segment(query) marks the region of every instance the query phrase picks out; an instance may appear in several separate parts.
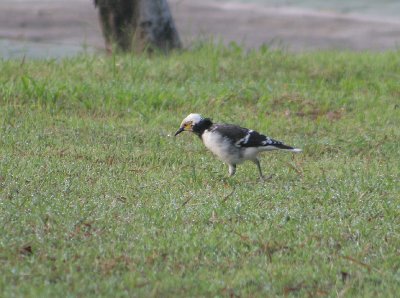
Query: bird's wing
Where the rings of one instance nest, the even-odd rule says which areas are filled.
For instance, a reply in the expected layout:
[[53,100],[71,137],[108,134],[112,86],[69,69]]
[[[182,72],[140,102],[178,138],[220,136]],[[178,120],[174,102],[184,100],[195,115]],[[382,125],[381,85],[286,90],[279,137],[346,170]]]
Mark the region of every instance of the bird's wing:
[[214,124],[211,129],[211,131],[221,134],[224,137],[230,141],[234,144],[235,144],[242,139],[247,135],[249,130],[235,125],[223,124]]
[[226,124],[215,124],[213,130],[217,131],[227,138],[231,140],[234,145],[240,148],[258,147],[262,147],[274,149],[294,149],[291,147],[283,144],[283,142],[277,141],[256,131],[245,128],[239,126]]
[[278,146],[284,144],[281,142],[273,139],[269,137],[259,133],[256,131],[252,130],[248,130],[247,134],[235,144],[238,146],[243,147],[259,147],[274,146]]

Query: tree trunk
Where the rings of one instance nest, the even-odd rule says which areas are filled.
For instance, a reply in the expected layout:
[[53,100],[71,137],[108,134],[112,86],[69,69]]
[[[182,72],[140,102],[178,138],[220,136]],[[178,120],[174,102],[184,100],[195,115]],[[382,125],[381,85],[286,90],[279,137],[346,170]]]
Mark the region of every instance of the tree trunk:
[[176,29],[166,0],[94,0],[95,5],[99,10],[99,16],[106,45],[107,51],[111,52],[114,46],[117,50],[128,51],[140,51],[149,50],[147,51],[160,50],[166,52],[172,49],[181,47],[181,43]]

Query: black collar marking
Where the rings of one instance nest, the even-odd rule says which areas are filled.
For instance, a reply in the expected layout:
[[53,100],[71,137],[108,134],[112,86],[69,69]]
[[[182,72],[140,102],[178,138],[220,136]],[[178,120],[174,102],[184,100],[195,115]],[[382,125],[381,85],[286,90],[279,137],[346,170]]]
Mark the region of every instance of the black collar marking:
[[206,130],[210,128],[213,124],[210,118],[205,118],[193,126],[193,132],[200,137],[204,132]]

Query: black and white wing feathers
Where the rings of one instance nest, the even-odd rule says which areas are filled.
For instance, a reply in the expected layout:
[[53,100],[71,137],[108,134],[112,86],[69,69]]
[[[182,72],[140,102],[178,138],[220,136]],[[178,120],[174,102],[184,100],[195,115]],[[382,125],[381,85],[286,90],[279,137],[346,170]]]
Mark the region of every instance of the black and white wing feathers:
[[219,133],[228,139],[237,147],[241,148],[245,148],[256,147],[261,149],[263,148],[267,150],[270,149],[281,149],[292,150],[296,148],[288,146],[279,141],[275,140],[256,131],[245,128],[239,126],[227,124],[214,124],[212,130]]

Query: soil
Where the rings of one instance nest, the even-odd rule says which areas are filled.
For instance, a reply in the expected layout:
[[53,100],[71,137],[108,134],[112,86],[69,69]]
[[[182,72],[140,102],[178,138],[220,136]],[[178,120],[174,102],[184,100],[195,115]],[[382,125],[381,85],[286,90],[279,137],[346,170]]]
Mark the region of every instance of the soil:
[[[302,51],[332,49],[363,51],[363,50],[380,51],[400,48],[400,22],[392,19],[374,19],[363,16],[280,7],[269,7],[265,5],[206,0],[169,0],[170,7],[181,38],[187,47],[200,39],[222,40],[225,44],[234,41],[248,48],[256,48],[264,44],[271,47],[277,47],[296,52]],[[2,0],[0,4],[0,55],[6,53],[11,56],[20,50],[21,42],[27,50],[37,47],[36,52],[43,53],[52,49],[56,56],[63,56],[75,51],[83,46],[92,49],[104,50],[104,43],[93,2],[89,0]]]

